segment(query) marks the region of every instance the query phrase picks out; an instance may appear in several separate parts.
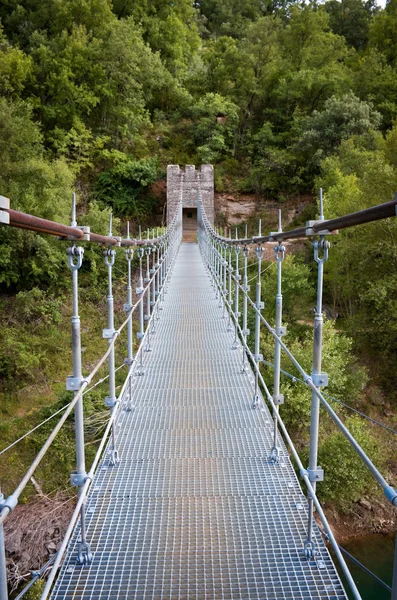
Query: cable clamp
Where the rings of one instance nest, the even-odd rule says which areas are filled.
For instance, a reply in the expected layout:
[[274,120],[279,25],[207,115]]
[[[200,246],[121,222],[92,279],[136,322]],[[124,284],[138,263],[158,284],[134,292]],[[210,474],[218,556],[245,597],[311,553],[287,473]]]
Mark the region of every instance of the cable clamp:
[[258,310],[263,310],[265,306],[264,302],[262,301],[258,302],[257,301],[256,305],[255,305]]
[[284,395],[282,394],[277,394],[279,395],[274,395],[273,398],[274,404],[278,406],[283,404],[284,402]]
[[246,292],[250,291],[250,285],[243,285],[242,288],[244,292]]
[[90,241],[90,227],[88,226],[74,226],[72,225],[71,227],[77,230],[78,230],[82,231],[84,235],[83,238],[76,238],[78,237],[72,235],[64,236],[56,236],[58,240],[63,241],[67,240],[72,241]]
[[82,383],[82,379],[78,377],[70,376],[66,378],[66,390],[69,391],[78,391],[80,388]]
[[243,336],[249,336],[250,334],[250,329],[246,328],[248,329],[243,329],[242,332]]
[[256,362],[262,362],[263,360],[263,355],[261,354],[254,354],[253,357]]
[[118,402],[118,400],[114,397],[112,397],[108,396],[110,397],[105,397],[105,406],[109,408],[113,408]]
[[324,480],[324,471],[321,467],[317,466],[316,468],[312,469],[308,468],[306,472],[310,482],[320,482]]
[[310,220],[306,222],[306,226],[305,235],[307,236],[328,235],[334,235],[338,234],[338,230],[330,231],[326,229],[319,231],[315,231],[313,230],[313,226],[323,222],[324,221],[318,220]]
[[10,221],[10,217],[9,213],[4,211],[11,209],[10,208],[10,199],[4,196],[0,196],[0,223],[6,224],[9,225]]
[[87,479],[87,474],[86,472],[82,472],[72,471],[72,472],[70,476],[70,482],[72,486],[80,487],[83,486]]
[[106,328],[104,329],[103,330],[102,335],[103,339],[112,339],[117,330],[114,329]]
[[280,326],[282,327],[277,327],[273,330],[278,337],[282,337],[286,335],[287,331],[287,328],[284,326]]
[[136,294],[138,294],[138,295],[142,293],[144,290],[144,288],[142,287],[137,287],[136,290]]
[[133,306],[131,303],[125,303],[123,306],[124,313],[125,312],[127,313],[130,312]]
[[312,381],[313,384],[317,387],[324,387],[328,386],[328,375],[325,373],[313,373],[311,377]]

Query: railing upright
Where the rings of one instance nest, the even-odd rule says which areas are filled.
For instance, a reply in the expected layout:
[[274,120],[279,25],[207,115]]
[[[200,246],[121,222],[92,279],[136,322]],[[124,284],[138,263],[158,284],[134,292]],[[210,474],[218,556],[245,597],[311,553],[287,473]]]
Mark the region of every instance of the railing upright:
[[[258,366],[263,359],[263,357],[260,351],[260,330],[261,326],[260,311],[264,308],[264,304],[261,299],[261,267],[264,254],[264,250],[261,244],[258,244],[256,251],[258,269],[257,273],[256,290],[256,306],[257,310],[255,314],[255,327],[254,358]],[[259,395],[258,374],[258,370],[255,370],[255,390],[252,402],[252,407],[256,409],[259,405]],[[261,220],[259,220],[258,237],[261,237]]]
[[[313,244],[314,250],[314,259],[318,266],[316,312],[315,310],[314,323],[313,362],[313,366],[311,378],[314,385],[318,390],[323,386],[328,385],[328,378],[326,374],[321,372],[322,360],[322,342],[323,320],[322,308],[324,263],[328,260],[328,256],[329,242],[325,240],[324,236],[320,236],[320,241],[315,240]],[[323,469],[317,465],[318,455],[319,423],[320,401],[317,395],[313,389],[311,404],[310,439],[308,475],[315,493],[317,483],[322,481],[324,477]],[[313,539],[313,531],[314,509],[313,500],[310,496],[308,499],[308,522],[307,539],[304,544],[304,549],[305,553],[308,558],[314,558],[316,551]],[[322,190],[320,190],[320,221],[324,220],[322,196]],[[321,247],[323,254],[321,259],[318,253]]]
[[[278,423],[277,414],[279,411],[279,407],[284,401],[284,396],[280,392],[281,355],[281,348],[279,340],[275,338],[274,366],[273,389],[273,399],[275,406],[273,417],[274,422],[273,437],[273,444],[270,455],[270,460],[275,463],[279,463],[280,449],[277,444],[278,432]],[[279,242],[274,248],[275,259],[277,264],[277,281],[276,304],[276,326],[275,331],[279,339],[280,338],[286,334],[286,328],[282,326],[282,309],[283,305],[282,288],[282,264],[285,254],[285,247]],[[281,219],[281,210],[279,210],[279,221],[278,232],[282,232]]]

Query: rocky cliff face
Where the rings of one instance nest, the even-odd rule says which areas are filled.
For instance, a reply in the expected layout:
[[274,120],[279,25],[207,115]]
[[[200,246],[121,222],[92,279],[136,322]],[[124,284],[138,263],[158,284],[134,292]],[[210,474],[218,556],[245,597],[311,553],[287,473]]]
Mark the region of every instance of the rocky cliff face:
[[265,212],[269,214],[270,219],[277,223],[277,210],[282,209],[282,219],[284,228],[288,225],[304,210],[308,203],[313,202],[312,196],[292,198],[281,204],[276,201],[266,200],[258,194],[215,193],[215,212],[218,220],[225,223],[225,225],[232,226],[245,222],[249,219]]

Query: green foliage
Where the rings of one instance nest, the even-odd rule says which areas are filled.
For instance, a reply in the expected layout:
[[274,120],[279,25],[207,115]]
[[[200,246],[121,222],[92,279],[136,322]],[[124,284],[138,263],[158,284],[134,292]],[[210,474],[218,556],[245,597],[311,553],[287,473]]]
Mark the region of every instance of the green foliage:
[[312,156],[311,161],[317,164],[321,161],[323,157],[332,153],[336,150],[342,141],[354,135],[364,135],[378,129],[382,118],[379,113],[373,110],[372,104],[361,101],[351,93],[340,98],[334,96],[326,101],[322,112],[314,111],[311,116],[304,120],[302,135],[298,145]]
[[[335,431],[319,444],[319,463],[324,469],[325,475],[324,480],[318,487],[318,492],[321,499],[325,501],[335,502],[344,509],[348,509],[352,503],[360,499],[364,493],[372,491],[374,484],[373,477],[363,464],[361,459],[341,432]],[[367,424],[358,415],[345,418],[345,425],[352,435],[375,464],[380,464],[380,449],[374,437],[370,432]]]
[[[337,331],[332,321],[325,321],[323,332],[323,352],[322,367],[329,377],[329,386],[325,392],[340,398],[348,398],[351,403],[358,397],[366,380],[366,372],[357,366],[351,353],[352,349],[352,339],[346,335]],[[286,400],[281,409],[283,418],[292,431],[307,431],[307,427],[310,420],[310,413],[311,393],[303,384],[291,383],[290,379],[283,377],[283,382],[281,388]],[[310,373],[312,369],[313,331],[310,327],[302,330],[292,330],[292,334],[285,338],[285,343],[306,372]],[[287,357],[282,362],[286,371],[298,377],[301,377]]]
[[329,0],[324,6],[330,18],[330,25],[333,32],[345,38],[347,43],[358,50],[362,50],[366,48],[368,42],[369,32],[369,27],[373,16],[378,10],[376,4],[373,0],[369,0],[365,2],[361,0],[343,0],[340,2],[336,0]]
[[[78,221],[106,234],[110,209],[124,217],[149,220],[157,205],[149,189],[168,163],[214,163],[217,191],[250,191],[282,201],[292,195],[312,194],[314,184],[324,186],[327,218],[390,200],[397,187],[397,69],[396,22],[397,0],[390,0],[382,11],[369,0],[327,0],[324,5],[299,3],[286,0],[201,0],[193,5],[189,0],[33,0],[6,0],[0,4],[0,194],[10,197],[13,208],[65,223],[69,223],[71,191],[76,188],[81,199]],[[2,228],[0,232],[0,284],[17,296],[4,310],[12,317],[4,321],[0,357],[2,412],[10,414],[16,405],[9,387],[14,376],[24,383],[45,382],[51,373],[51,361],[63,343],[59,327],[64,283],[70,276],[63,247],[54,239],[25,231]],[[361,350],[372,353],[380,347],[384,374],[395,367],[397,333],[395,223],[381,222],[335,236],[326,269],[326,300],[342,313],[345,326]],[[291,346],[310,372],[312,331],[308,323],[313,302],[312,273],[302,260],[285,258],[284,309]],[[333,323],[326,323],[324,339],[324,369],[329,371],[332,392],[355,399],[366,377],[353,361],[350,335],[340,335]],[[99,299],[105,281],[102,250],[87,246],[80,278],[83,298],[91,303]],[[310,406],[307,391],[286,379],[282,384],[288,401],[282,409],[289,424],[301,433]],[[274,319],[274,282],[272,265],[263,277],[268,318]],[[324,449],[324,460],[341,446],[341,439],[332,437]],[[262,340],[269,358],[273,350],[265,334]],[[72,453],[68,447],[65,469],[70,467]],[[118,233],[119,221],[113,221],[113,231]]]
[[[379,369],[385,376],[384,385],[389,380],[388,376],[394,362],[397,349],[395,341],[397,332],[395,289],[397,257],[395,250],[396,222],[377,222],[361,227],[341,232],[333,243],[327,268],[328,287],[334,304],[343,311],[349,331],[354,331],[355,340],[360,347],[380,355]],[[380,136],[368,147],[367,140],[358,138],[343,142],[337,155],[323,161],[323,176],[321,180],[326,191],[327,217],[352,212],[373,205],[389,201],[397,188],[397,171],[395,166],[397,142],[396,127],[384,139]]]
[[128,160],[122,161],[112,168],[100,174],[97,181],[96,188],[96,194],[98,199],[109,205],[113,206],[114,210],[117,215],[121,215],[125,214],[133,218],[141,218],[153,211],[153,199],[149,196],[144,194],[147,187],[157,179],[158,173],[157,163],[155,159],[143,159],[141,160]]

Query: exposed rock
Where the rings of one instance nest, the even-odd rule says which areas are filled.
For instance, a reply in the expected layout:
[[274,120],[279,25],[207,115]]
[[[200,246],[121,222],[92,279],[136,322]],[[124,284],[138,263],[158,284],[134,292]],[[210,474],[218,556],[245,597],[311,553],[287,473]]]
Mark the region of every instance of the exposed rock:
[[364,499],[360,499],[358,502],[362,507],[368,510],[372,510],[372,506],[369,501],[368,501]]

